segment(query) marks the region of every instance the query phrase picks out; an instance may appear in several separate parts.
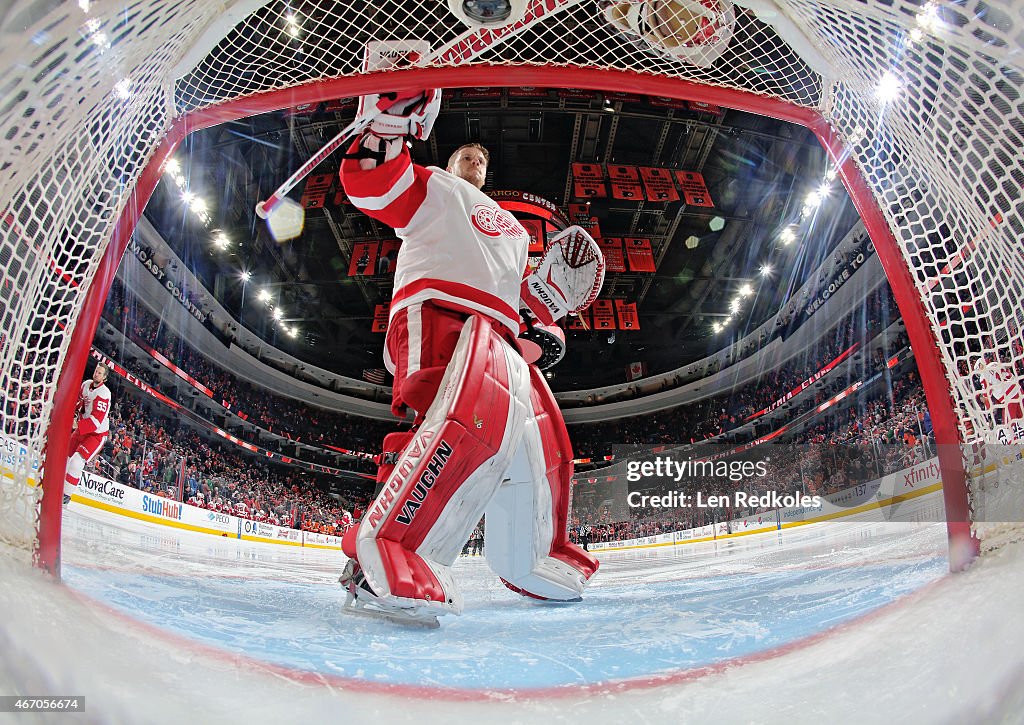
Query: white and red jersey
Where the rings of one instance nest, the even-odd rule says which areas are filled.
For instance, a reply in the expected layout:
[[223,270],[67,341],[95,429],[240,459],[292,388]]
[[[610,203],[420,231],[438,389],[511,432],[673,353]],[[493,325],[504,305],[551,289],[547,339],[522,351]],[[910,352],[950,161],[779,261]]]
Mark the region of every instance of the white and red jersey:
[[111,392],[104,383],[94,387],[93,380],[87,380],[82,383],[79,405],[79,414],[77,431],[80,435],[97,434],[107,434],[109,430],[109,412],[111,400]]
[[[456,309],[482,313],[505,327],[515,336],[520,332],[519,300],[522,275],[526,266],[529,237],[522,225],[507,211],[468,182],[436,167],[423,167],[412,163],[408,150],[404,148],[399,156],[371,170],[363,170],[356,159],[346,159],[341,165],[341,180],[351,202],[370,216],[392,227],[403,241],[398,254],[390,316],[413,304],[434,300]],[[393,374],[395,366],[386,355],[385,364]]]
[[1007,418],[1018,419],[1024,418],[1024,392],[1018,379],[1010,365],[995,363],[981,362],[976,366],[983,388],[987,393],[992,407],[1005,407]]

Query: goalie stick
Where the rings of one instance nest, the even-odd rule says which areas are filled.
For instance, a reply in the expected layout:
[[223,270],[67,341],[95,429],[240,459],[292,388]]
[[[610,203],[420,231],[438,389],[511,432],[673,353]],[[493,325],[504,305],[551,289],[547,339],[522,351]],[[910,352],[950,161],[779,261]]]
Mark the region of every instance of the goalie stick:
[[[530,28],[539,22],[573,6],[580,4],[581,0],[531,0],[525,16],[520,20],[507,26],[496,28],[485,27],[469,29],[434,52],[423,53],[422,48],[428,47],[424,41],[413,40],[392,42],[397,45],[406,44],[409,57],[413,58],[413,67],[424,67],[435,62],[457,65],[470,61],[504,41]],[[285,197],[288,193],[328,156],[365,129],[373,119],[373,114],[361,117],[357,112],[357,120],[350,124],[330,140],[298,169],[268,197],[256,205],[255,212],[260,218],[265,219],[275,239],[284,240],[297,236],[301,231],[304,212],[301,206]],[[279,233],[275,233],[273,216],[283,205],[291,207],[288,211],[292,215],[282,227]]]

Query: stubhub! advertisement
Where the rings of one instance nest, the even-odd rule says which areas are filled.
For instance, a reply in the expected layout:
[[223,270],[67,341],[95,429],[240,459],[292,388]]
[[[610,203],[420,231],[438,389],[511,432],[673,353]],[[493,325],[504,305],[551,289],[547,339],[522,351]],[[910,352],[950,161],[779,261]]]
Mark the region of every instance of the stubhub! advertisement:
[[196,507],[135,489],[94,473],[84,472],[72,503],[85,505],[148,522],[215,535],[294,546],[308,546],[318,548],[341,549],[341,537],[302,531],[241,518],[227,514]]

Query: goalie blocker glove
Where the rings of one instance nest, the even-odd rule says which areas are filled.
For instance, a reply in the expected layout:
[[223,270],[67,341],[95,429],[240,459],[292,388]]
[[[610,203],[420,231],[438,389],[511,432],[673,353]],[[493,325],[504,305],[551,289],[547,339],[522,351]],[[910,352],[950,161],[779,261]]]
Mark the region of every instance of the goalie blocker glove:
[[571,226],[552,239],[536,270],[524,278],[521,287],[521,300],[541,325],[551,325],[569,314],[578,313],[590,305],[597,297],[603,284],[605,272],[605,261],[598,245],[586,231],[577,226]]

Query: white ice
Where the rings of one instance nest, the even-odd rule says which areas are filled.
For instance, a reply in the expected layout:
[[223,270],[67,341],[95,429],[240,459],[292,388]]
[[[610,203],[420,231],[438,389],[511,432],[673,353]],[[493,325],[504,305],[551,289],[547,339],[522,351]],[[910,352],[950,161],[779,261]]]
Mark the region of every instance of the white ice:
[[466,613],[431,631],[341,616],[342,593],[335,582],[344,560],[338,552],[253,543],[158,527],[73,504],[65,519],[63,586],[6,562],[0,602],[0,691],[84,695],[90,720],[101,722],[345,722],[370,717],[387,722],[816,722],[1024,722],[1024,544],[1008,544],[960,575],[946,575],[944,524],[927,523],[833,522],[707,544],[601,555],[602,567],[581,605],[544,606],[522,599],[502,588],[480,558],[461,558],[454,571],[466,594]]

